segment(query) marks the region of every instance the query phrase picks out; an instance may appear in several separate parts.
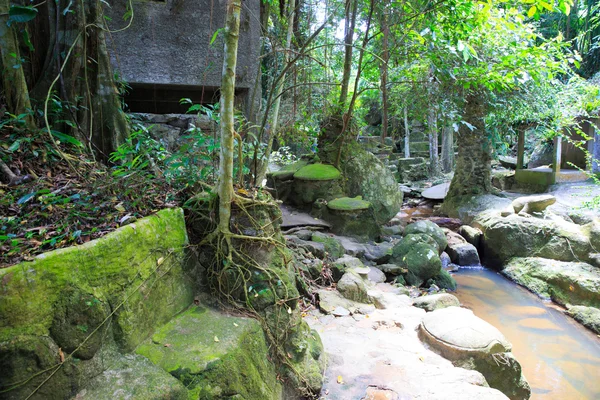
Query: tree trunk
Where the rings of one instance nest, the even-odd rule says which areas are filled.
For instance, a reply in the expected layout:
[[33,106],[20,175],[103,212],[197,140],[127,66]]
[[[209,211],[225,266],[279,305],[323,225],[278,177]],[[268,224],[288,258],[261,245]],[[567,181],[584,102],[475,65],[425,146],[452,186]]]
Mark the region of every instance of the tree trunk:
[[[20,53],[18,40],[13,26],[7,26],[9,14],[9,0],[0,0],[0,65],[2,72],[2,85],[5,94],[9,112],[18,115],[27,113],[32,110]],[[36,127],[31,114],[28,114],[25,120],[28,128],[32,129]]]
[[432,107],[430,107],[428,115],[428,132],[429,144],[430,166],[430,174],[434,176],[438,175],[439,171],[438,140],[437,121],[435,109]]
[[240,19],[241,0],[227,0],[227,13],[225,29],[224,50],[224,59],[222,72],[221,95],[221,141],[218,188],[219,204],[219,232],[230,233],[231,205],[233,197],[233,174],[234,152],[234,108],[235,74],[236,69]]
[[[265,154],[265,158],[260,168],[256,183],[260,186],[262,186],[262,182],[265,178],[268,167],[269,160],[272,150],[274,141],[278,134],[278,122],[281,99],[286,77],[286,72],[284,71],[276,90],[276,95],[273,107],[273,111],[271,123],[270,134]],[[286,39],[286,43],[284,59],[284,68],[287,66],[291,59],[290,55],[294,24],[295,6],[295,0],[290,0],[288,6],[288,26]]]
[[389,53],[388,43],[389,35],[389,28],[387,22],[387,7],[388,1],[386,0],[383,6],[381,21],[381,26],[383,33],[381,75],[381,84],[380,82],[382,99],[382,119],[381,142],[383,144],[385,143],[385,139],[388,135],[388,127],[389,123],[388,114],[388,92],[387,88]]
[[484,118],[486,111],[484,97],[481,93],[471,93],[466,96],[466,101],[463,119],[459,129],[457,141],[458,145],[458,154],[454,176],[444,203],[444,208],[451,208],[459,202],[461,198],[476,195],[482,195],[490,192],[492,188],[491,183],[491,142],[485,131]]
[[453,127],[450,125],[446,125],[443,130],[442,135],[442,145],[441,160],[442,170],[444,173],[448,173],[452,171],[454,163],[454,142]]
[[340,103],[340,109],[343,110],[347,100],[352,65],[353,43],[353,38],[354,34],[358,2],[357,0],[346,0],[345,25],[345,37],[344,41],[345,45],[345,51],[343,73],[339,103]]
[[[55,2],[47,2],[45,7],[40,7],[40,15],[34,20],[38,36],[52,31],[51,41],[41,37],[33,38],[39,43],[47,43],[49,49],[41,62],[43,69],[31,93],[31,97],[43,101],[52,89],[62,102],[68,103],[70,107],[63,107],[65,114],[57,117],[62,120],[66,119],[74,121],[75,127],[70,133],[77,137],[104,160],[125,140],[129,133],[129,127],[122,109],[106,45],[105,24],[102,0],[91,0],[83,2],[72,2],[65,0],[59,0]],[[69,128],[64,126],[54,126],[57,130]],[[67,8],[72,11],[67,13],[59,12]]]
[[404,107],[404,125],[405,129],[404,144],[404,150],[405,158],[410,158],[410,130],[408,118],[408,114],[407,107]]

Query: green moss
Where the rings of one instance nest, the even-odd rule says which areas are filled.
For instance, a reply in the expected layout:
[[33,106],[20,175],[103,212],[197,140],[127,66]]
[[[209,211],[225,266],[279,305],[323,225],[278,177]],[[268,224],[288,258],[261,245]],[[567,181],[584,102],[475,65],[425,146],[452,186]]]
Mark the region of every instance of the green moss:
[[447,289],[445,290],[455,291],[457,288],[457,284],[453,277],[449,274],[446,270],[442,269],[439,274],[432,278],[433,282],[441,289]]
[[346,197],[335,199],[327,203],[327,207],[332,210],[351,211],[365,210],[370,207],[370,203],[366,201],[362,200],[362,196],[358,196],[353,198]]
[[424,220],[411,224],[405,227],[404,234],[406,236],[412,234],[424,234],[432,237],[437,243],[437,247],[440,255],[444,251],[447,246],[447,239],[445,234],[443,230],[436,224],[431,221]]
[[426,243],[436,248],[438,247],[437,243],[434,238],[428,235],[420,233],[416,233],[414,234],[408,234],[391,249],[392,253],[393,261],[397,263],[401,263],[403,258],[416,244],[421,243]]
[[308,165],[308,161],[304,160],[300,160],[285,166],[280,169],[269,174],[276,180],[283,181],[288,180],[293,178],[295,173]]
[[340,241],[333,237],[327,235],[320,232],[316,232],[312,234],[311,240],[315,242],[323,243],[326,251],[333,260],[337,259],[343,256],[345,251]]
[[328,164],[314,163],[306,166],[297,171],[294,175],[294,179],[313,181],[334,180],[340,178],[341,174],[339,170],[333,166]]
[[260,325],[256,320],[226,315],[209,309],[193,306],[158,330],[151,339],[138,346],[136,352],[148,358],[154,363],[180,380],[191,392],[190,398],[201,399],[229,399],[235,396],[245,399],[280,399],[281,390],[273,364],[267,359],[268,351],[264,335]]
[[[55,307],[68,286],[115,308],[124,300],[129,299],[115,315],[114,328],[122,348],[130,350],[159,326],[190,304],[193,298],[191,284],[184,272],[187,235],[181,209],[168,209],[121,228],[103,237],[80,246],[65,248],[40,255],[32,262],[25,262],[0,271],[0,342],[22,334],[47,335],[54,319]],[[134,289],[141,285],[140,289],[134,293]]]

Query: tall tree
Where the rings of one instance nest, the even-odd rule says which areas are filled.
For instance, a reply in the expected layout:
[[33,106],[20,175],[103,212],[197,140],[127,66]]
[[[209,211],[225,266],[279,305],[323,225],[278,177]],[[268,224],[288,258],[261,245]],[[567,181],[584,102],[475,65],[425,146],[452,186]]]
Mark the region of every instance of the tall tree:
[[388,19],[387,17],[389,0],[385,0],[382,6],[380,24],[383,35],[381,65],[381,80],[380,86],[382,102],[382,120],[381,139],[383,144],[388,135],[389,117],[388,86],[388,66],[390,58],[389,55],[389,38],[390,30],[388,24]]
[[352,68],[353,48],[354,35],[358,8],[358,0],[346,0],[345,13],[344,41],[345,47],[343,68],[343,72],[339,102],[341,109],[344,109],[347,99],[349,90],[349,86]]
[[221,234],[230,234],[231,206],[233,195],[233,179],[234,145],[235,128],[234,123],[235,74],[236,70],[239,33],[241,0],[228,0],[224,43],[224,59],[222,72],[221,95],[221,141],[218,188],[219,206],[219,222],[218,229]]

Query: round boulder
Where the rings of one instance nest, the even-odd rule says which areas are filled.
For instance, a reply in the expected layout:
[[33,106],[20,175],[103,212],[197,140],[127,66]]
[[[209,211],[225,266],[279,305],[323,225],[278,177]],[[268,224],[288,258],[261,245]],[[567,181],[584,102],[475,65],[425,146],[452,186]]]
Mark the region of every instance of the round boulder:
[[446,249],[447,243],[447,239],[445,234],[443,230],[436,224],[430,221],[423,220],[409,225],[405,229],[404,234],[405,236],[418,233],[423,234],[430,236],[437,242],[439,254],[440,254]]

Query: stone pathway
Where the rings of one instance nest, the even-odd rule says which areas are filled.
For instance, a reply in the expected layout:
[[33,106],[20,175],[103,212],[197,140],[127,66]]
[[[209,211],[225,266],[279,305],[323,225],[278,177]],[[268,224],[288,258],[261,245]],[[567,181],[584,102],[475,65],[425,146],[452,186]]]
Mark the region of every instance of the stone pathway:
[[367,313],[336,317],[313,310],[304,319],[320,334],[329,357],[321,399],[328,400],[423,399],[499,400],[508,398],[497,390],[486,387],[485,379],[480,373],[455,367],[448,361],[427,348],[419,339],[417,329],[426,312],[413,306],[409,296],[397,294],[394,287],[388,284],[379,284],[368,293],[377,297],[379,309],[360,307],[360,311]]

